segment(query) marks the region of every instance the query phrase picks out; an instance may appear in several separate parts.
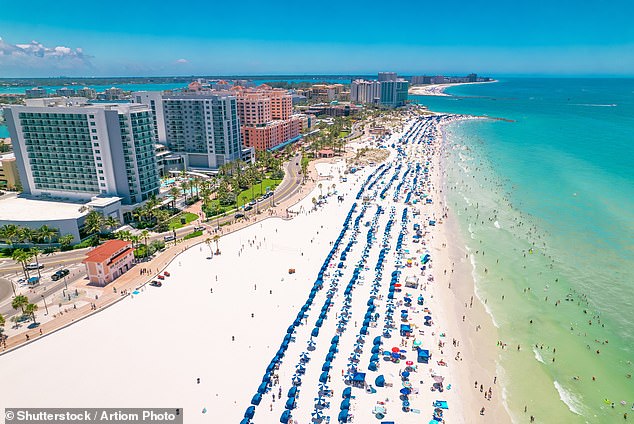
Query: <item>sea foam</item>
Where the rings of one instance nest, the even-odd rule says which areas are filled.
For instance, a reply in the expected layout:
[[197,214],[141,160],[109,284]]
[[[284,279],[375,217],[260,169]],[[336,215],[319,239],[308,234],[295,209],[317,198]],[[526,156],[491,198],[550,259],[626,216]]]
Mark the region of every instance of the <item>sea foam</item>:
[[582,407],[582,404],[578,397],[561,386],[558,381],[554,380],[554,385],[556,389],[559,394],[561,401],[564,402],[570,411],[578,415],[583,415],[581,411]]

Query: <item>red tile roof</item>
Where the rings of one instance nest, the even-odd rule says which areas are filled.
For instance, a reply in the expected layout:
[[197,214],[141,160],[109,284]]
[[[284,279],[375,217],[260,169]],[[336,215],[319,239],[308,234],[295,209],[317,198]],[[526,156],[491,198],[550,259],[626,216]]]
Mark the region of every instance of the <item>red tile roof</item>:
[[129,248],[132,246],[131,242],[122,240],[110,240],[97,247],[87,253],[87,258],[82,262],[102,262],[110,258],[117,252],[127,247]]

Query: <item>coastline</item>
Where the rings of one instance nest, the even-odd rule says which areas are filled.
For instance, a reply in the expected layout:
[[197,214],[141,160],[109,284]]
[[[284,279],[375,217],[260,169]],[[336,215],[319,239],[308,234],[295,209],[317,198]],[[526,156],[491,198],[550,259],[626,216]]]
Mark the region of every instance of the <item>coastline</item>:
[[[499,353],[494,346],[499,337],[491,315],[488,314],[483,303],[477,294],[477,287],[472,272],[472,267],[464,239],[460,231],[458,220],[448,203],[446,194],[448,181],[445,172],[445,151],[449,146],[444,128],[441,124],[439,152],[436,156],[437,164],[434,178],[436,182],[435,197],[442,200],[438,204],[436,213],[443,217],[443,224],[432,240],[433,249],[441,253],[435,266],[444,272],[437,272],[438,278],[437,293],[447,313],[445,318],[451,334],[458,334],[461,344],[457,349],[469,364],[460,374],[461,384],[468,389],[463,396],[465,417],[470,413],[477,413],[482,406],[486,408],[485,416],[487,420],[493,419],[495,423],[511,423],[512,419],[505,401],[506,393],[499,363]],[[478,387],[482,384],[486,392],[490,386],[494,394],[491,400],[485,400]],[[466,118],[449,123],[454,124],[473,118]]]
[[[241,369],[249,390],[275,351],[280,332],[293,318],[292,311],[298,307],[320,262],[325,243],[313,243],[314,239],[333,240],[338,225],[324,225],[334,220],[338,222],[351,199],[347,199],[342,208],[332,204],[323,210],[311,211],[311,197],[318,193],[314,182],[311,190],[306,190],[298,204],[291,208],[299,212],[293,220],[264,219],[221,239],[222,256],[209,261],[204,261],[205,247],[184,250],[172,258],[168,267],[173,276],[160,291],[143,287],[138,296],[126,296],[113,308],[108,308],[99,320],[86,320],[30,346],[17,358],[17,352],[7,352],[7,362],[31,361],[52,344],[62,349],[79,336],[83,341],[87,335],[100,338],[100,349],[130,351],[137,349],[140,338],[158,350],[188,358],[187,364],[178,364],[165,377],[165,383],[161,384],[148,364],[122,364],[111,378],[107,369],[99,371],[95,381],[117,382],[148,390],[141,398],[173,403],[168,393],[156,393],[170,383],[195,397],[185,404],[192,417],[199,410],[209,411],[207,416],[237,417],[242,406],[248,405],[251,392],[245,393],[241,381],[225,382],[231,370]],[[511,422],[502,402],[501,381],[493,382],[496,371],[496,357],[493,345],[495,330],[482,305],[477,301],[465,314],[463,304],[475,292],[469,261],[464,259],[463,244],[450,210],[448,218],[440,220],[427,241],[428,249],[434,253],[433,272],[437,280],[425,287],[429,303],[439,318],[432,331],[433,340],[438,341],[440,331],[457,340],[458,346],[428,347],[436,355],[445,355],[451,367],[447,372],[455,388],[442,395],[421,392],[419,401],[437,396],[451,402],[450,422],[472,423],[483,406],[486,410],[480,421]],[[231,325],[213,326],[212,334],[200,334],[201,330],[191,322],[166,322],[157,326],[157,318],[170,306],[177,308],[178,302],[191,302],[193,310],[205,311],[205,323],[223,322],[223,314],[231,314]],[[442,157],[447,142],[437,132],[431,167],[431,193],[436,201],[423,215],[441,217],[446,204]],[[206,384],[204,390],[216,394],[216,399],[200,404],[201,394],[190,385],[198,374]],[[367,174],[366,170],[355,176],[349,176],[350,183],[336,185],[348,197],[357,191],[359,181]],[[251,272],[235,272],[235,260],[248,261],[253,270],[266,267],[268,276],[258,277]],[[494,389],[492,401],[483,399],[481,390],[472,388],[474,380]],[[77,394],[72,401],[88,400],[87,393],[95,390],[88,381],[76,387],[87,395]],[[162,334],[178,334],[177,346],[163,345]],[[138,316],[139,322],[129,322],[115,316],[123,312],[129,316]],[[210,285],[213,293],[213,311],[207,311]],[[357,410],[359,415],[369,407],[369,403],[360,401]],[[232,358],[224,357],[221,347],[231,346]],[[286,275],[288,266],[298,267],[295,276]],[[210,386],[207,381],[223,381],[223,387]],[[266,249],[277,253],[275,259],[265,256]],[[79,353],[92,354],[89,346],[84,346]],[[52,382],[64,377],[52,371]],[[127,390],[112,398],[121,402]],[[213,282],[213,274],[220,277],[222,284]],[[240,298],[245,311],[235,308]],[[193,272],[201,278],[184,278]],[[257,280],[257,297],[251,286]],[[465,360],[454,360],[458,351]],[[275,296],[262,296],[270,289]],[[456,263],[453,273],[449,271],[452,263]],[[447,278],[442,273],[442,269],[448,269]],[[469,319],[461,323],[463,313]],[[41,394],[39,400],[51,399]],[[164,299],[167,294],[178,298]],[[233,345],[232,334],[238,334]],[[119,341],[120,329],[125,334]],[[194,368],[203,367],[199,374]],[[205,367],[209,362],[216,366]]]
[[496,79],[491,81],[474,82],[464,83],[458,83],[436,84],[417,85],[410,87],[409,91],[409,95],[433,96],[437,96],[450,97],[451,95],[444,92],[447,88],[463,85],[486,84],[498,82]]

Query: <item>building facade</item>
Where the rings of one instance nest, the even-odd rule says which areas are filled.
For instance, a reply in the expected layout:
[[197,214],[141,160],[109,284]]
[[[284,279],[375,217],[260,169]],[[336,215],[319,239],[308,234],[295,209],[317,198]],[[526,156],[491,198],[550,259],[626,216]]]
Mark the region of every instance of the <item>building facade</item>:
[[147,105],[153,113],[152,124],[156,134],[156,142],[163,144],[176,155],[181,155],[184,159],[186,169],[194,168],[206,170],[216,169],[229,162],[240,159],[242,155],[242,144],[238,114],[238,104],[235,96],[228,92],[216,92],[207,90],[180,93],[136,92],[131,96],[134,101]]
[[131,242],[120,240],[110,240],[88,252],[86,259],[82,262],[85,264],[88,278],[91,283],[102,287],[112,282],[121,275],[128,271],[133,266],[134,258],[134,252]]
[[393,72],[379,72],[378,75],[378,81],[381,82],[392,81],[396,81],[398,78],[397,73]]
[[0,189],[7,190],[17,190],[21,187],[17,165],[14,153],[8,153],[6,154],[0,155]]
[[130,104],[87,104],[85,99],[77,98],[70,99],[51,98],[27,101],[27,106],[10,106],[4,111],[11,136],[23,192],[28,195],[79,200],[84,199],[88,200],[96,196],[121,198],[123,204],[133,204],[141,202],[158,193],[159,183],[154,148],[154,134],[150,109],[144,105]]
[[350,90],[350,100],[352,103],[371,104],[377,104],[380,102],[381,94],[381,82],[377,81],[371,81],[359,79],[352,82]]
[[408,98],[408,93],[409,83],[406,81],[401,79],[394,81],[387,81],[381,82],[381,90],[380,105],[388,107],[397,107],[404,106]]

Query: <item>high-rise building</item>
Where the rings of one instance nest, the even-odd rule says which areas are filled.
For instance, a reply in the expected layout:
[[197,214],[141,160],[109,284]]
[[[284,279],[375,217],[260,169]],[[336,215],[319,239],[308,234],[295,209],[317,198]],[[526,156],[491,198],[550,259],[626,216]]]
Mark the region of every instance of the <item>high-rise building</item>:
[[405,106],[408,96],[409,83],[402,79],[394,81],[385,81],[381,82],[381,92],[380,103],[382,106],[393,107]]
[[237,99],[231,93],[203,90],[191,92],[178,93],[134,92],[131,99],[149,106],[153,113],[153,125],[157,134],[156,141],[167,146],[175,154],[184,156],[186,168],[216,169],[229,162],[240,159],[243,153],[238,114]]
[[93,99],[96,98],[96,90],[93,89],[88,87],[83,87],[85,88],[78,89],[77,92],[77,96],[82,97],[89,99]]
[[241,126],[242,139],[245,146],[259,150],[272,149],[284,143],[297,139],[308,122],[306,116],[293,115],[292,101],[294,97],[287,90],[270,88],[268,85],[264,84],[256,89],[244,89],[237,87],[233,90],[237,94],[238,110]]
[[396,81],[398,78],[397,73],[393,72],[379,72],[378,75],[378,80],[379,82],[392,81]]
[[159,182],[154,151],[154,134],[151,111],[147,106],[136,104],[88,104],[83,98],[46,98],[27,101],[26,106],[10,106],[4,110],[14,149],[21,184],[24,193],[35,196],[81,200],[97,196],[120,197],[123,204],[134,204],[145,200],[159,191]]
[[381,93],[381,83],[378,81],[359,80],[352,81],[350,91],[350,101],[353,103],[376,104],[380,103]]
[[56,94],[57,96],[68,97],[73,97],[77,95],[76,90],[72,88],[67,87],[63,87],[61,88],[56,90]]
[[36,98],[43,98],[47,96],[47,90],[41,87],[34,87],[31,89],[27,89],[25,90],[25,94],[27,99]]

